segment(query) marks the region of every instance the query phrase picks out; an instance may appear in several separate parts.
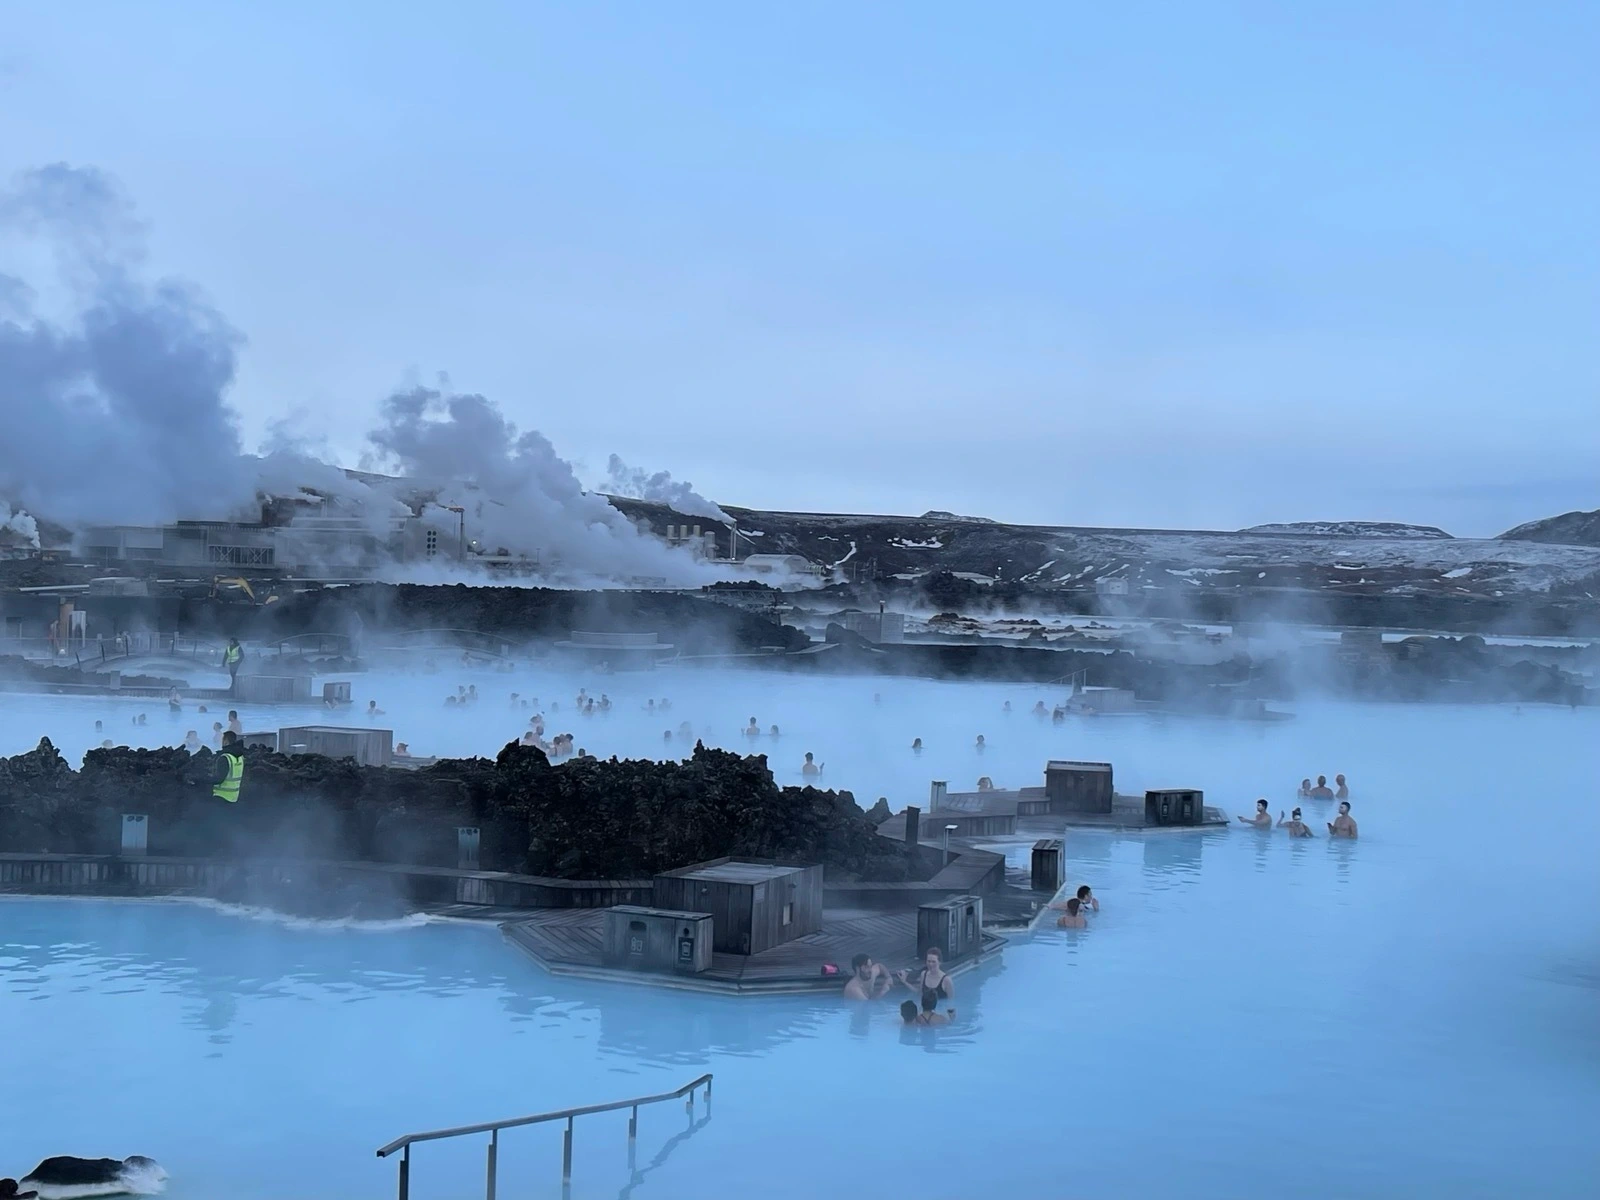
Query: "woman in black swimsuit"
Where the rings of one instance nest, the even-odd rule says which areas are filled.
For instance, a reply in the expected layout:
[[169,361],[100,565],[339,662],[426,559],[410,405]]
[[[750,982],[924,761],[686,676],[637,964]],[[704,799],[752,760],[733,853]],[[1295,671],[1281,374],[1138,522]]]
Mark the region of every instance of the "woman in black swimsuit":
[[947,1000],[953,998],[953,981],[942,969],[942,951],[937,947],[929,947],[925,954],[924,965],[914,976],[904,970],[898,973],[899,981],[910,989],[919,993],[923,1011],[930,1011],[936,1008],[940,999]]

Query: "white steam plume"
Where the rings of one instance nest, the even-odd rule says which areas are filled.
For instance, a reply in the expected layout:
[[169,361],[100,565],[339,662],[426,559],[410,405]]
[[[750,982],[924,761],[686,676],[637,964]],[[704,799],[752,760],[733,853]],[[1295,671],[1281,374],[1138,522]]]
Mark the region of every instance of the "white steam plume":
[[63,523],[162,523],[178,516],[224,517],[253,503],[252,481],[238,470],[239,434],[221,395],[234,377],[239,336],[203,299],[176,281],[144,282],[129,268],[143,253],[139,231],[117,186],[102,173],[57,164],[26,173],[15,187],[0,194],[0,230],[47,248],[54,277],[50,281],[70,306],[70,317],[54,322],[39,312],[34,288],[7,288],[9,316],[0,320],[0,407],[7,423],[0,441],[0,494],[16,505]]
[[612,494],[665,504],[683,515],[705,517],[722,522],[730,522],[731,518],[714,503],[697,493],[689,482],[676,480],[666,471],[651,473],[631,467],[616,454],[609,456],[606,487]]
[[543,567],[574,573],[659,577],[686,582],[710,575],[688,555],[642,533],[601,495],[583,490],[571,466],[538,431],[519,432],[485,397],[418,387],[392,396],[383,406],[383,424],[368,436],[380,456],[416,482],[438,486],[434,504],[465,509],[467,536],[487,552],[535,556]]
[[[570,466],[537,431],[518,433],[492,403],[481,397],[415,389],[391,396],[369,441],[385,461],[414,478],[402,481],[360,480],[324,460],[326,449],[298,439],[291,423],[275,425],[260,456],[243,454],[234,414],[226,402],[243,338],[187,285],[143,278],[143,231],[117,184],[99,171],[56,164],[26,173],[0,196],[0,248],[47,264],[43,288],[0,273],[0,490],[0,521],[38,537],[27,511],[71,527],[99,524],[164,525],[179,519],[260,519],[263,498],[331,498],[337,511],[380,534],[414,512],[454,530],[458,516],[425,505],[463,508],[466,537],[482,552],[537,558],[543,573],[591,582],[644,577],[688,584],[716,576],[685,550],[673,549],[640,531],[600,495],[583,492]],[[41,291],[61,301],[48,316],[38,302]]]
[[34,518],[25,511],[13,510],[8,503],[0,499],[0,531],[9,531],[35,549],[40,548],[40,537],[37,523]]

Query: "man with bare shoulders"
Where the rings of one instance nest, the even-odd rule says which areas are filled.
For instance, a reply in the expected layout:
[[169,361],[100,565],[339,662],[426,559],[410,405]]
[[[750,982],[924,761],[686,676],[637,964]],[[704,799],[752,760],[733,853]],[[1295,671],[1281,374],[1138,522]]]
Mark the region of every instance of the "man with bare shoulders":
[[888,969],[865,954],[857,954],[852,961],[852,976],[845,986],[843,993],[846,999],[862,1001],[879,999],[890,990],[895,981]]
[[1348,801],[1342,801],[1339,805],[1338,814],[1334,821],[1328,823],[1330,836],[1338,838],[1358,839],[1358,825],[1350,815],[1350,805]]
[[1312,788],[1309,794],[1312,800],[1334,800],[1334,791],[1328,787],[1325,775],[1318,775],[1316,787]]
[[1262,797],[1256,801],[1256,813],[1252,816],[1238,815],[1237,820],[1258,829],[1271,829],[1273,824],[1268,807],[1268,801]]
[[1058,919],[1057,924],[1058,928],[1071,929],[1082,929],[1087,928],[1088,922],[1082,911],[1082,904],[1075,896],[1068,899],[1062,907],[1066,910]]
[[1292,838],[1310,838],[1314,836],[1309,828],[1301,819],[1301,809],[1297,807],[1292,812],[1289,819],[1285,820],[1281,811],[1278,823],[1279,827],[1285,828]]

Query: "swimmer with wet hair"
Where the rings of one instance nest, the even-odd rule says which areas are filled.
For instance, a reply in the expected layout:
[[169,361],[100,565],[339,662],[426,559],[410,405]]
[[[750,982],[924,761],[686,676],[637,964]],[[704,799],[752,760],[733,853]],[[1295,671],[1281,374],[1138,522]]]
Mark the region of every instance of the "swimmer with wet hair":
[[365,714],[370,718],[386,715],[385,711],[379,708],[375,700],[370,700]]
[[976,737],[975,748],[977,752],[982,753],[986,747],[986,741],[984,735],[980,734]]
[[749,720],[744,732],[748,738],[758,738],[760,735],[760,729],[756,719],[753,715]]
[[1328,823],[1328,828],[1331,836],[1337,838],[1358,839],[1358,825],[1350,815],[1351,806],[1347,800],[1339,802],[1338,813],[1334,821]]
[[1335,792],[1335,799],[1342,801],[1348,800],[1349,796],[1349,791],[1344,774],[1336,774],[1335,778],[1335,782],[1337,786]]
[[921,737],[916,737],[913,741],[911,748],[914,754],[920,755],[923,749],[923,743]]
[[950,1024],[955,1015],[955,1009],[951,1008],[942,1014],[935,1009],[926,1008],[919,1012],[917,1002],[908,999],[899,1006],[904,1025],[941,1026]]
[[772,739],[776,740],[780,738],[780,731],[778,725],[772,724],[769,730],[769,735]]
[[1087,921],[1082,912],[1082,905],[1076,896],[1067,900],[1063,906],[1065,910],[1062,916],[1058,918],[1057,923],[1058,928],[1074,928],[1081,929],[1087,927]]
[[183,745],[184,749],[192,754],[197,752],[202,748],[198,733],[196,730],[191,729],[186,733]]
[[1310,777],[1302,779],[1297,792],[1297,799],[1305,800],[1311,798],[1312,793]]
[[808,751],[804,755],[804,761],[801,769],[802,775],[809,778],[821,775],[822,767],[815,763],[813,753]]
[[1098,912],[1100,907],[1097,898],[1093,895],[1092,888],[1085,884],[1077,889],[1075,898],[1079,901],[1081,910]]
[[1264,797],[1256,801],[1256,810],[1253,816],[1238,815],[1237,819],[1242,823],[1261,829],[1271,829],[1273,824],[1268,807],[1268,802]]
[[672,741],[673,735],[672,731],[670,729],[663,731],[663,743],[669,743]]

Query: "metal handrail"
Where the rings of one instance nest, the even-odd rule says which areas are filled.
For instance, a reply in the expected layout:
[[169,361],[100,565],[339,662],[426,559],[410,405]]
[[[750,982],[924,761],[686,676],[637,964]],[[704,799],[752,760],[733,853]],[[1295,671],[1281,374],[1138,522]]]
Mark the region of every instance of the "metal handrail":
[[628,1135],[630,1151],[636,1139],[639,1107],[688,1097],[687,1111],[693,1115],[695,1094],[703,1086],[708,1113],[711,1099],[712,1074],[707,1073],[671,1092],[594,1105],[571,1108],[504,1120],[404,1135],[377,1150],[377,1157],[384,1158],[398,1151],[402,1153],[399,1167],[398,1200],[409,1200],[410,1153],[413,1144],[488,1132],[486,1200],[496,1200],[498,1136],[502,1130],[561,1120],[568,1122],[563,1137],[562,1184],[570,1185],[574,1121],[578,1117],[630,1108]]

